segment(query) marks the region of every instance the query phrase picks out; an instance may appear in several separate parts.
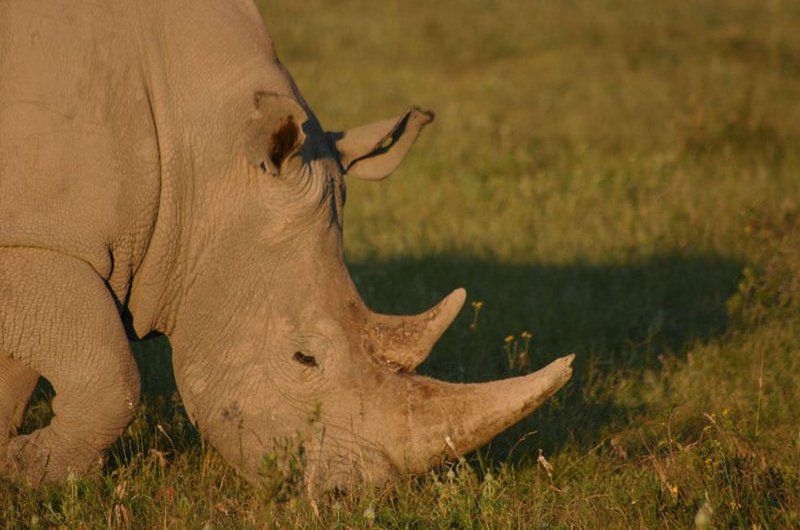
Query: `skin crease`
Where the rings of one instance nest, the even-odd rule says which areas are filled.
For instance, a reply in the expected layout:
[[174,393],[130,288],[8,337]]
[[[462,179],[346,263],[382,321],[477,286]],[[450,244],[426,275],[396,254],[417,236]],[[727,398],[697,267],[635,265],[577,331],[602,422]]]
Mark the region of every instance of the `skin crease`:
[[[382,484],[403,473],[420,471],[480,446],[536,408],[570,379],[572,355],[528,376],[478,385],[447,384],[412,373],[464,303],[465,292],[458,289],[433,310],[411,318],[375,314],[364,305],[345,268],[342,240],[345,173],[373,180],[389,175],[433,115],[415,108],[396,118],[342,132],[325,132],[279,61],[256,8],[248,1],[122,1],[93,5],[65,1],[55,18],[50,3],[27,0],[0,0],[0,247],[0,470],[34,484],[100,470],[103,450],[124,430],[138,402],[139,380],[120,320],[120,309],[130,310],[137,335],[164,332],[172,343],[175,377],[188,414],[216,449],[247,478],[259,483],[266,455],[276,455],[281,466],[302,453],[305,486],[311,495],[364,483]],[[54,419],[48,427],[23,437],[14,433],[39,374],[55,386]]]

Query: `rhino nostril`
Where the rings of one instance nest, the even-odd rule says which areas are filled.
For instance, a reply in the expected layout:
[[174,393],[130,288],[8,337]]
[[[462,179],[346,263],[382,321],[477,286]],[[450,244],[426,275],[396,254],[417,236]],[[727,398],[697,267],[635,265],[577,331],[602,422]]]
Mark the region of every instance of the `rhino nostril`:
[[304,365],[313,367],[318,366],[318,364],[314,356],[305,354],[300,351],[296,351],[293,357],[296,361]]

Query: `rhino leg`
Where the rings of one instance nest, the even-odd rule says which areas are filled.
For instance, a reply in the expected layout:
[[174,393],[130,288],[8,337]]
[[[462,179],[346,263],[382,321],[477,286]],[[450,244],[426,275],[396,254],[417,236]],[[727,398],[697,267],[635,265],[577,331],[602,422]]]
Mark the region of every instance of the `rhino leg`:
[[39,377],[37,373],[11,358],[0,359],[0,468],[2,467],[9,438],[15,435],[22,421],[23,415],[29,399],[34,389]]
[[65,478],[70,473],[80,476],[101,469],[103,451],[115,440],[129,423],[139,398],[138,374],[115,303],[104,282],[86,262],[45,250],[16,248],[0,250],[0,358],[13,358],[17,364],[24,366],[48,379],[56,392],[52,405],[54,416],[49,425],[30,434],[11,437],[6,450],[4,472],[33,484]]

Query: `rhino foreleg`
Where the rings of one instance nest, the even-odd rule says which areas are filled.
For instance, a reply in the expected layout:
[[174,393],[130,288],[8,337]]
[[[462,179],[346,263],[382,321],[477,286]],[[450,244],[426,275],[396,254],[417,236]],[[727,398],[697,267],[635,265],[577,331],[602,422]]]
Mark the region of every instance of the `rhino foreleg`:
[[57,392],[52,405],[54,416],[49,425],[28,435],[12,436],[7,444],[4,469],[5,474],[22,478],[32,484],[65,478],[71,472],[78,476],[98,470],[102,465],[102,453],[120,434],[129,422],[140,397],[138,373],[113,299],[104,282],[86,262],[50,251],[31,249],[0,249],[0,358],[13,358],[15,364],[3,363],[7,366],[22,365],[48,379]]
[[0,359],[0,470],[3,466],[9,438],[15,435],[21,423],[26,406],[39,377],[37,373],[11,358]]

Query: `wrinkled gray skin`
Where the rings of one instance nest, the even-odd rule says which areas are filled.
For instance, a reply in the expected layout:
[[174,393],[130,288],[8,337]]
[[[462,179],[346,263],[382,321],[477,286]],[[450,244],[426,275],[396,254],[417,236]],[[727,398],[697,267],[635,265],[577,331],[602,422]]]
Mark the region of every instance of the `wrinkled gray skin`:
[[[373,180],[385,177],[398,165],[432,114],[413,108],[400,117],[339,133],[325,133],[277,58],[258,12],[248,0],[145,0],[92,3],[76,1],[0,0],[0,469],[34,484],[98,471],[104,451],[126,427],[139,400],[139,380],[119,315],[127,307],[139,337],[158,330],[170,337],[179,392],[194,423],[227,460],[249,479],[258,482],[266,453],[285,458],[303,446],[305,483],[311,495],[364,482],[381,484],[402,473],[418,472],[479,446],[532,411],[569,380],[571,355],[529,376],[478,385],[454,385],[413,374],[462,305],[466,292],[457,289],[433,310],[410,318],[379,315],[364,307],[343,262],[342,225],[345,173]],[[55,386],[54,417],[50,425],[27,436],[15,434],[26,404],[40,374]]]

